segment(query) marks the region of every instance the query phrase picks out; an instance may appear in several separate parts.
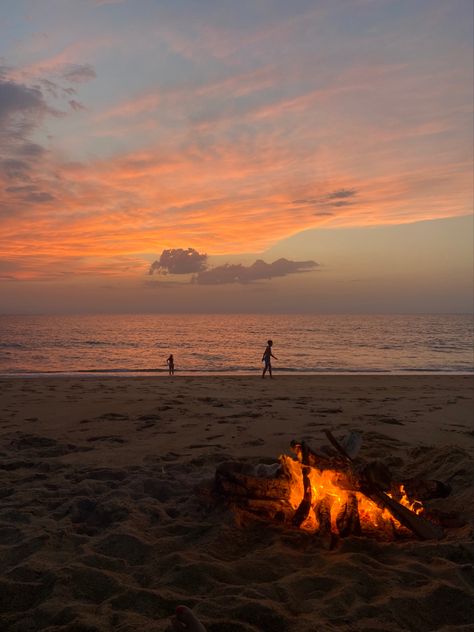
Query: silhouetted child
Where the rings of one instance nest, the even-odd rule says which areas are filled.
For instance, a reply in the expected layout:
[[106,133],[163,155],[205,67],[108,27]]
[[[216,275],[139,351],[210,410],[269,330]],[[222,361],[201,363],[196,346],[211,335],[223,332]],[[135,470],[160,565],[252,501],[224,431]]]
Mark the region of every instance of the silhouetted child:
[[173,354],[170,354],[170,355],[167,360],[167,362],[169,370],[169,375],[174,375],[174,359]]
[[271,358],[277,359],[277,357],[272,354],[272,347],[273,343],[272,339],[267,341],[267,346],[263,354],[262,358],[262,362],[265,362],[265,364],[262,375],[262,378],[264,378],[267,371],[269,371],[270,378],[272,378]]

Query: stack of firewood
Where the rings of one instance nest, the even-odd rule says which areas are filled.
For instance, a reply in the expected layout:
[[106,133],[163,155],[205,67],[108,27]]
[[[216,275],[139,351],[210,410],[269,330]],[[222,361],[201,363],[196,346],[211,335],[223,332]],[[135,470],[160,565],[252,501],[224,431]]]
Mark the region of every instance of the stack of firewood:
[[[443,538],[442,514],[438,513],[435,520],[423,506],[423,501],[446,496],[452,491],[449,486],[439,481],[411,478],[395,482],[389,470],[379,461],[365,462],[357,457],[361,442],[360,436],[353,432],[345,441],[337,441],[330,431],[325,431],[331,445],[317,452],[313,450],[304,442],[290,442],[297,461],[288,456],[281,456],[278,464],[256,466],[238,462],[223,463],[217,468],[215,478],[215,493],[226,501],[240,517],[251,517],[296,528],[305,528],[306,524],[317,525],[315,530],[320,536],[343,537],[351,535],[373,535],[388,539],[395,538],[409,530],[422,540]],[[337,514],[331,516],[332,496],[324,493],[316,494],[311,483],[313,471],[330,473],[331,484],[343,491],[343,502],[338,504]],[[389,519],[376,526],[364,518],[364,506],[367,500]],[[404,498],[411,500],[408,506],[400,503],[402,491]],[[296,487],[299,500],[296,506],[294,500]]]

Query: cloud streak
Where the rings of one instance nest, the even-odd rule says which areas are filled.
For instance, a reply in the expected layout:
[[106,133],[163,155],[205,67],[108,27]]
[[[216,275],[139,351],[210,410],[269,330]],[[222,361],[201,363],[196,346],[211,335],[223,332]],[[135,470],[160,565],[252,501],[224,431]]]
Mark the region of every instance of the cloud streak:
[[244,284],[262,280],[269,280],[278,277],[284,277],[291,274],[308,272],[313,271],[320,265],[314,261],[291,261],[285,258],[281,258],[271,263],[267,263],[262,260],[255,261],[252,265],[248,266],[241,264],[226,264],[202,271],[195,275],[192,279],[192,283],[200,285],[220,285],[237,283]]
[[96,78],[96,72],[91,64],[70,64],[66,65],[62,71],[61,76],[65,81],[75,83],[84,83]]

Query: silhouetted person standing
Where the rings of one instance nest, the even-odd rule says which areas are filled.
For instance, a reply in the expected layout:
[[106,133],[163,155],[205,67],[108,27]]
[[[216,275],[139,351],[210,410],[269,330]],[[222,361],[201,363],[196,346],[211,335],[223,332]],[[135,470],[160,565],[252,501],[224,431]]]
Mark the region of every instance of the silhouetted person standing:
[[170,355],[167,360],[168,367],[169,371],[169,375],[174,375],[174,359],[173,354],[170,354]]
[[270,378],[272,378],[271,358],[277,359],[277,357],[273,355],[272,350],[273,340],[267,340],[267,346],[263,354],[262,358],[262,362],[265,362],[265,364],[262,375],[262,378],[264,378],[267,371],[269,371]]

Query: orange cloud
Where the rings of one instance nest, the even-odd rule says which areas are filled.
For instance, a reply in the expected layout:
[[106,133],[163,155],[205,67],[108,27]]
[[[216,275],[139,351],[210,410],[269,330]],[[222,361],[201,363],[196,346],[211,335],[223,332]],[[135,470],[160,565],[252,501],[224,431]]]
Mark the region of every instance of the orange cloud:
[[[219,146],[212,156],[193,147],[186,151],[173,153],[157,148],[92,163],[59,165],[49,156],[49,169],[36,174],[36,184],[42,191],[54,193],[54,197],[38,202],[15,200],[15,193],[5,193],[6,181],[0,194],[0,202],[7,211],[1,221],[3,239],[0,254],[3,259],[23,261],[17,276],[57,274],[57,261],[70,260],[70,265],[61,264],[62,273],[105,273],[110,262],[110,274],[122,275],[147,270],[147,259],[166,248],[189,247],[215,254],[262,251],[277,241],[302,230],[317,226],[356,226],[406,222],[464,214],[467,210],[466,201],[470,183],[466,165],[455,164],[450,167],[433,167],[364,179],[349,175],[344,178],[328,178],[320,182],[298,177],[292,172],[293,157],[289,149],[269,143],[251,155],[245,146]],[[306,156],[305,174],[318,167],[318,158]],[[334,192],[355,189],[357,195],[338,197]],[[117,257],[126,257],[127,265],[117,266],[115,262]],[[87,259],[96,261],[92,266],[83,262]]]
[[[92,103],[67,97],[74,120],[50,121],[53,132],[37,123],[37,119],[51,116],[46,103],[47,89],[35,86],[39,107],[8,156],[0,151],[0,257],[11,264],[8,273],[18,277],[64,274],[134,274],[145,270],[162,249],[193,248],[211,255],[263,251],[276,242],[308,228],[393,224],[469,214],[472,194],[471,154],[465,146],[469,96],[461,70],[453,68],[441,75],[436,66],[416,72],[397,57],[379,60],[359,51],[359,40],[352,47],[359,59],[351,61],[339,49],[309,48],[315,42],[305,27],[309,21],[318,29],[326,11],[301,12],[292,19],[265,20],[267,27],[225,28],[201,19],[182,30],[169,18],[147,28],[148,36],[156,31],[163,49],[193,63],[182,75],[165,72],[161,82],[134,83],[135,96],[115,85],[109,94],[100,76],[87,91]],[[103,39],[84,38],[40,57],[8,76],[14,80],[52,76],[77,81],[93,77],[94,69],[83,61],[119,39],[117,35],[104,35]],[[153,45],[140,41],[140,54],[153,52]],[[251,51],[244,64],[240,58],[246,46]],[[354,191],[353,196],[336,195],[342,191]],[[28,161],[20,152],[31,152]],[[305,44],[298,48],[300,35]]]

